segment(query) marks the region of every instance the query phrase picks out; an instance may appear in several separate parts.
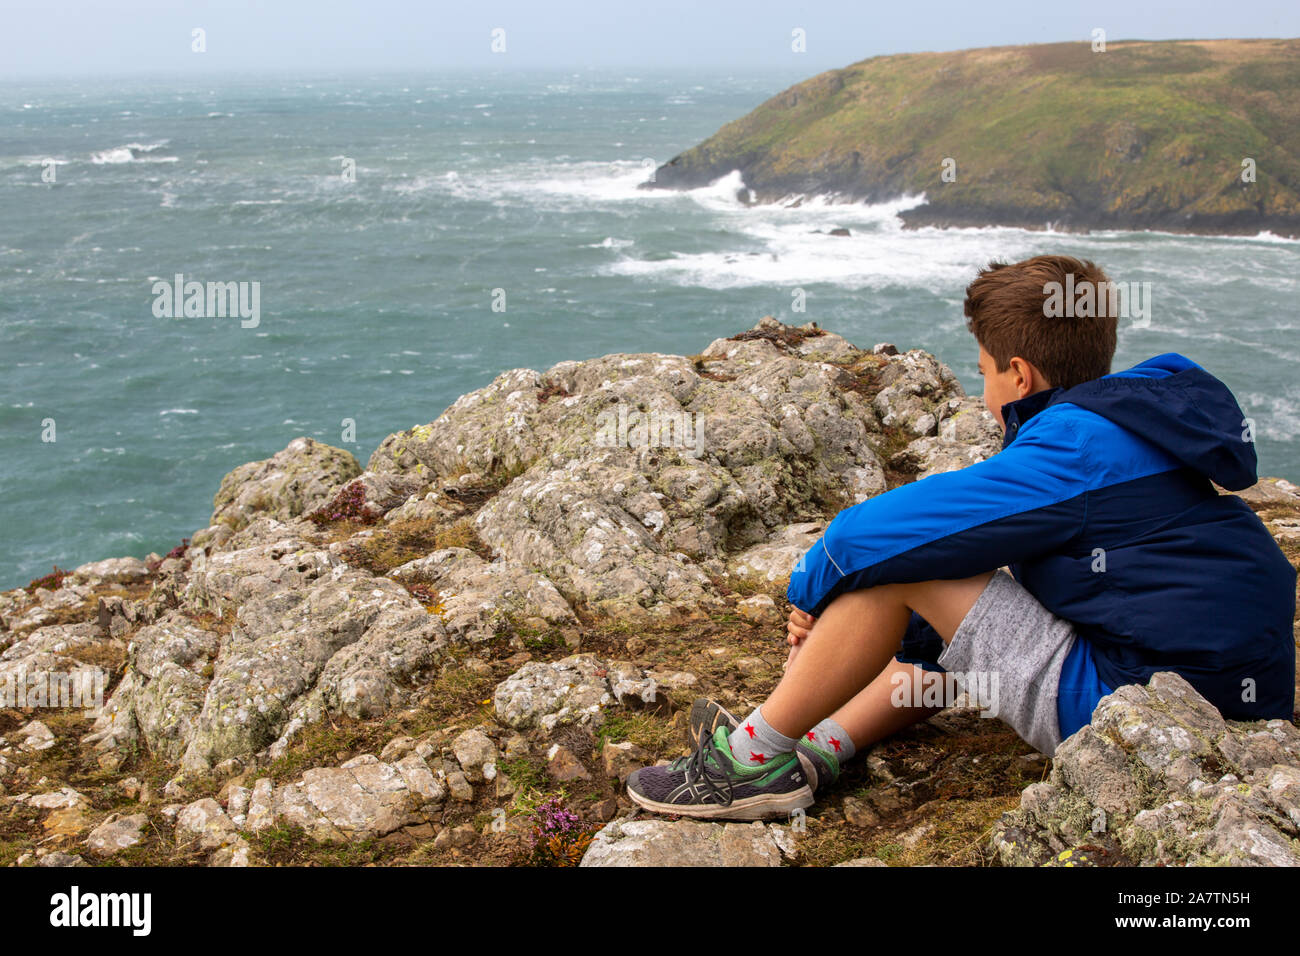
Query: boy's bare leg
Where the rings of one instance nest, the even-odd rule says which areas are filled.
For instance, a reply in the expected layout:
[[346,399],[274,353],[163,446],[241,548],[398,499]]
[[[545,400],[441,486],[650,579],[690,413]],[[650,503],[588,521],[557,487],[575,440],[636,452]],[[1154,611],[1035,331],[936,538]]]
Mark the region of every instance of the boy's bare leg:
[[[941,712],[944,708],[906,705],[897,707],[890,697],[897,692],[898,684],[894,683],[894,675],[903,675],[910,681],[918,680],[924,672],[921,667],[893,660],[871,683],[831,716],[848,734],[857,752],[864,752],[873,744],[901,730]],[[905,698],[911,700],[910,692]]]
[[913,610],[920,614],[947,644],[995,572],[987,572],[970,578],[888,585],[846,593],[835,599],[818,619],[790,661],[784,677],[762,707],[762,715],[776,732],[797,739],[826,717],[843,710],[854,726],[839,720],[858,746],[855,730],[864,731],[863,747],[872,735],[884,729],[886,734],[922,719],[913,708],[895,708],[890,701],[887,669],[898,649]]

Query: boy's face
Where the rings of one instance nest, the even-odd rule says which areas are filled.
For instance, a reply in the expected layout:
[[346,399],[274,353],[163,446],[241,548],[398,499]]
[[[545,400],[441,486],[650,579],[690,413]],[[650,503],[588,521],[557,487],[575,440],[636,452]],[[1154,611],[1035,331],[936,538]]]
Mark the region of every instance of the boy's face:
[[984,401],[987,408],[1000,427],[1005,428],[1001,410],[1003,405],[1048,387],[1046,382],[1033,366],[1021,358],[1014,357],[1009,361],[1007,371],[998,372],[995,359],[980,345],[978,365],[984,381]]

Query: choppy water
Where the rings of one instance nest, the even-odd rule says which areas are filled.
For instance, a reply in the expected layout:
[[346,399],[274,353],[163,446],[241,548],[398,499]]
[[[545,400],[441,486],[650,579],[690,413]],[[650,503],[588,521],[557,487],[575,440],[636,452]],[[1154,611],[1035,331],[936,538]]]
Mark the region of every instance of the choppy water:
[[[1094,258],[1117,280],[1153,283],[1151,327],[1122,327],[1117,369],[1163,351],[1181,351],[1227,381],[1256,422],[1262,473],[1300,479],[1300,351],[1295,310],[1300,243],[1271,238],[1237,239],[1120,233],[1074,236],[1001,229],[901,231],[894,213],[918,198],[880,206],[743,207],[726,184],[683,194],[650,194],[635,188],[651,169],[802,77],[700,75],[626,76],[617,73],[146,81],[0,85],[0,585],[12,587],[48,570],[109,556],[164,551],[205,523],[221,476],[241,462],[269,456],[300,433],[341,445],[343,419],[356,421],[355,453],[363,463],[385,434],[432,420],[460,394],[486,384],[500,370],[622,351],[693,353],[769,313],[788,321],[816,321],[864,346],[883,341],[935,351],[978,393],[974,348],[961,315],[962,288],[986,261],[1056,251]],[[188,280],[260,283],[260,320],[155,317],[153,283],[179,273]],[[790,310],[796,287],[807,293],[807,313]],[[505,290],[506,312],[492,311],[496,289]],[[837,225],[851,229],[850,239],[824,234]],[[355,182],[342,175],[347,159],[355,161]]]

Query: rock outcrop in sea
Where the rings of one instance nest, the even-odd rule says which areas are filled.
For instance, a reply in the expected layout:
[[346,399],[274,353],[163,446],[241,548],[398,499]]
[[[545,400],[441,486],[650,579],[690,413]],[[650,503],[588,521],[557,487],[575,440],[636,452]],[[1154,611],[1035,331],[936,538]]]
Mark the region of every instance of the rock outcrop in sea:
[[[314,862],[671,864],[1128,863],[1300,863],[1300,737],[1291,722],[1231,723],[1173,674],[1115,692],[1050,762],[964,702],[872,749],[804,819],[755,826],[638,819],[621,785],[633,768],[675,756],[690,699],[706,692],[739,706],[759,701],[780,676],[784,588],[790,569],[838,510],[899,484],[975,462],[1000,449],[1000,429],[945,365],[921,350],[862,349],[812,324],[793,328],[766,317],[752,329],[712,343],[698,355],[624,354],[503,373],[426,424],[386,437],[363,468],[350,453],[301,436],[270,458],[235,468],[219,485],[210,522],[170,555],[97,561],[0,595],[0,685],[32,687],[32,675],[80,674],[104,699],[54,709],[45,695],[0,712],[0,803],[9,809],[0,863],[62,865],[102,860],[223,865]],[[1300,542],[1300,490],[1270,478],[1245,493],[1294,562]]]

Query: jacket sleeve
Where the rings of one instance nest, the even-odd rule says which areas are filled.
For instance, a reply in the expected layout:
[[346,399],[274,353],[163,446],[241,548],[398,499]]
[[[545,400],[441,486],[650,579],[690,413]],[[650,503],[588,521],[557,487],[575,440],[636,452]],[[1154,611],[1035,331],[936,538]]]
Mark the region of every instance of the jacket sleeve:
[[956,471],[939,474],[893,489],[840,512],[794,568],[786,595],[791,604],[817,617],[838,594],[884,584],[962,578],[1026,560],[1059,548],[1081,531],[1086,513],[1089,472],[1079,440],[1067,421],[1031,421],[1010,445],[988,459]]

